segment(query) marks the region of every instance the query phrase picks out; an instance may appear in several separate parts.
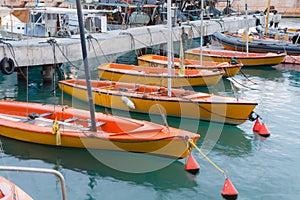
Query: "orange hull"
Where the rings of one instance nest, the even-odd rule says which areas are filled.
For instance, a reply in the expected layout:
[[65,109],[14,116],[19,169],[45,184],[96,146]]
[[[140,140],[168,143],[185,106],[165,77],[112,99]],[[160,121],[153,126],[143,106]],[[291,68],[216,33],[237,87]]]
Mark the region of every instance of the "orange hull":
[[[170,157],[182,158],[189,154],[191,149],[187,148],[185,137],[191,138],[195,143],[199,137],[197,134],[173,128],[167,128],[163,126],[149,122],[114,116],[101,113],[96,113],[97,128],[97,132],[90,131],[89,126],[90,113],[88,111],[80,110],[66,106],[57,106],[44,104],[9,101],[2,100],[0,103],[0,135],[7,137],[28,142],[49,145],[53,145],[77,148],[104,149],[102,150],[124,151],[153,154]],[[53,131],[53,125],[55,118],[60,132]]]

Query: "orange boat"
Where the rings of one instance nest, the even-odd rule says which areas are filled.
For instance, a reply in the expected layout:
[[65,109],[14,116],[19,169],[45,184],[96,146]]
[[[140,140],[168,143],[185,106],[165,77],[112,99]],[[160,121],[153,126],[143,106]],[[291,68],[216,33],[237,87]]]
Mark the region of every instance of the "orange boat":
[[180,69],[173,69],[169,77],[167,68],[159,68],[139,66],[123,64],[111,63],[106,63],[98,66],[98,77],[102,79],[114,81],[118,81],[132,83],[136,83],[152,85],[167,86],[168,84],[168,79],[171,79],[172,83],[172,87],[193,86],[211,86],[217,84],[223,76],[224,72],[210,70],[200,69],[185,69],[183,74]]
[[7,200],[33,200],[33,198],[32,198],[15,184],[7,179],[1,176],[0,177],[0,199]]
[[191,152],[192,148],[187,143],[187,137],[195,143],[200,136],[190,132],[160,125],[145,121],[137,120],[100,113],[95,113],[96,119],[97,131],[91,131],[89,126],[90,122],[90,112],[73,108],[66,106],[61,106],[45,104],[22,102],[7,100],[0,100],[0,135],[10,138],[22,141],[47,145],[55,145],[64,147],[83,148],[144,153],[177,158],[181,158],[185,157]]
[[[284,53],[259,53],[249,52],[248,54],[245,52],[231,50],[227,50],[223,48],[217,48],[203,47],[202,50],[202,56],[203,60],[209,61],[222,62],[232,62],[234,58],[235,61],[243,64],[243,67],[253,67],[272,66],[280,64],[285,58],[286,54]],[[185,55],[187,59],[199,59],[200,57],[200,49],[198,48],[193,48],[195,49],[190,49],[185,52]]]
[[[168,96],[168,89],[164,87],[130,83],[105,81],[98,81],[92,80],[91,84],[94,101],[96,105],[122,110],[128,110],[134,112],[161,115],[162,112],[169,116],[176,117],[199,120],[236,125],[243,123],[247,120],[253,111],[257,104],[257,103],[231,97],[222,96],[182,89],[171,89],[171,96]],[[66,93],[84,101],[88,100],[86,81],[79,79],[74,80],[67,80],[59,81],[58,85],[61,90]]]
[[[184,62],[185,68],[190,69],[209,69],[214,70],[212,69],[217,69],[221,71],[224,71],[223,77],[230,77],[236,75],[239,71],[242,65],[243,64],[237,63],[235,64],[229,61],[230,62],[224,61],[220,62],[208,61],[203,61],[201,66],[200,63],[200,58],[196,58],[198,59],[184,59]],[[165,56],[156,55],[152,54],[147,54],[139,57],[138,58],[138,64],[139,66],[158,67],[167,67],[168,63],[168,58]],[[178,68],[180,67],[180,59],[178,58],[174,58],[174,66]]]

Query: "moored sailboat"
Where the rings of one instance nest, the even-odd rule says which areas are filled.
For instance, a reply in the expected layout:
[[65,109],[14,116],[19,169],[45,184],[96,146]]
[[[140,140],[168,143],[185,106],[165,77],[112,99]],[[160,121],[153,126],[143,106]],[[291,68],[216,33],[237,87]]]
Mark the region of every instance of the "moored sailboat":
[[185,69],[184,74],[181,74],[179,69],[173,69],[171,75],[168,74],[168,68],[159,68],[140,66],[124,64],[112,63],[106,63],[98,66],[98,77],[102,79],[114,81],[119,81],[131,83],[140,83],[152,85],[167,86],[168,84],[168,79],[170,78],[172,82],[172,87],[193,86],[211,86],[217,84],[223,76],[224,72],[218,71],[209,70],[201,69],[203,70],[189,69]]
[[[232,62],[230,61],[235,60],[239,63],[243,63],[243,67],[251,67],[272,66],[277,65],[281,63],[285,58],[286,54],[284,53],[276,53],[264,52],[266,53],[260,52],[261,53],[247,52],[249,53],[244,52],[231,50],[227,50],[222,48],[217,48],[203,47],[202,52],[202,56],[203,60],[207,61],[222,62]],[[195,49],[190,49],[185,52],[185,55],[187,59],[199,59],[200,55],[200,51],[199,48],[193,48]]]
[[[236,75],[239,71],[242,66],[242,64],[238,63],[232,63],[231,60],[227,61],[213,61],[209,60],[205,61],[202,62],[202,65],[200,65],[200,57],[191,58],[187,57],[187,53],[186,55],[186,59],[184,59],[184,62],[185,68],[190,69],[217,69],[221,71],[224,71],[223,77],[230,77]],[[161,67],[167,67],[167,57],[158,55],[151,54],[147,54],[138,57],[138,65],[142,66]],[[175,67],[179,68],[180,64],[180,59],[178,58],[174,58],[174,67]]]
[[186,137],[196,142],[200,136],[190,132],[160,125],[145,121],[142,121],[99,113],[95,113],[97,130],[91,132],[90,127],[91,120],[88,111],[81,110],[65,106],[61,106],[45,104],[21,102],[6,100],[0,100],[0,134],[6,137],[26,142],[48,145],[55,145],[63,147],[81,148],[132,152],[141,153],[146,153],[163,156],[177,158],[181,158],[185,157],[191,152],[192,148],[188,147]]
[[[106,81],[98,81],[94,80],[91,81],[93,96],[95,104],[106,107],[123,110],[129,110],[133,112],[148,113],[160,115],[162,111],[169,116],[208,121],[233,125],[241,124],[247,120],[253,111],[257,104],[257,103],[229,97],[181,89],[172,88],[171,92],[171,96],[168,96],[168,89],[164,87],[130,83]],[[76,98],[86,101],[87,99],[87,92],[85,80],[75,79],[73,80],[69,80],[59,81],[59,88],[64,92]]]

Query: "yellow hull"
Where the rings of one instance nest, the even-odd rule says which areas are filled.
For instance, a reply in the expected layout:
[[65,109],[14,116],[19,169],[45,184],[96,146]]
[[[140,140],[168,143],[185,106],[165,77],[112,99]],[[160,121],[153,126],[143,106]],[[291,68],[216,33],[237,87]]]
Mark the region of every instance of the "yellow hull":
[[[169,116],[185,118],[199,120],[236,125],[240,124],[248,120],[249,116],[256,106],[258,104],[239,101],[235,102],[231,97],[217,97],[215,102],[212,97],[210,102],[205,100],[201,101],[195,101],[187,99],[177,98],[165,99],[157,97],[147,97],[147,95],[142,97],[134,95],[134,92],[131,96],[121,92],[117,94],[113,94],[105,90],[97,90],[93,89],[93,96],[95,104],[106,107],[123,110],[129,110],[133,112],[148,113],[159,115],[163,112]],[[87,92],[85,88],[59,83],[59,88],[66,93],[84,101],[88,101]],[[122,97],[125,94],[135,106],[135,109],[130,108],[123,102]]]
[[[124,82],[141,84],[154,85],[158,85],[166,87],[168,86],[168,77],[167,73],[146,74],[140,74],[135,72],[131,73],[131,70],[125,71],[121,70],[117,70],[111,71],[108,65],[103,66],[98,68],[98,77],[102,79],[107,80],[119,82]],[[182,75],[184,76],[176,75],[171,75],[171,81],[172,87],[195,86],[211,86],[215,85],[219,82],[222,77],[223,73],[215,73],[208,75],[204,76],[200,75]]]
[[[223,78],[231,77],[236,75],[240,70],[241,66],[239,65],[235,66],[225,67],[215,67],[215,69],[223,70],[225,73],[223,74]],[[161,67],[159,68],[167,67],[167,65],[162,63],[157,62],[144,59],[143,60],[139,59],[138,60],[138,65],[142,66],[155,67]],[[186,54],[186,59],[195,60],[200,60],[199,55],[197,59],[197,56],[191,56]],[[227,61],[220,61],[210,60],[208,59],[203,61],[212,61],[221,63],[225,62],[229,62]],[[213,67],[200,66],[202,67],[200,68],[207,69],[212,69]]]
[[[147,140],[141,141],[143,140],[116,140],[116,141],[96,137],[92,138],[84,137],[80,138],[76,137],[71,137],[62,135],[61,138],[61,147],[81,148],[94,149],[116,151],[123,151],[139,153],[149,153],[149,154],[175,158],[183,158],[189,155],[191,149],[187,149],[187,143],[181,138],[175,139],[155,140],[151,141]],[[47,145],[56,146],[56,135],[49,134],[43,135],[37,132],[17,130],[13,128],[0,127],[0,134],[3,136],[21,141],[39,144]],[[195,144],[199,138],[194,138],[194,142]]]
[[[281,55],[283,56],[273,56],[267,57],[265,56],[253,58],[241,57],[235,57],[236,61],[243,64],[243,67],[247,67],[264,66],[271,66],[279,64],[284,60],[285,56],[286,55]],[[233,57],[220,56],[216,56],[204,54],[203,53],[202,57],[204,61],[224,62],[230,62],[232,58]],[[199,56],[199,55],[191,53],[186,53],[185,55],[187,59],[200,59]],[[225,49],[234,50],[233,48],[227,47]]]

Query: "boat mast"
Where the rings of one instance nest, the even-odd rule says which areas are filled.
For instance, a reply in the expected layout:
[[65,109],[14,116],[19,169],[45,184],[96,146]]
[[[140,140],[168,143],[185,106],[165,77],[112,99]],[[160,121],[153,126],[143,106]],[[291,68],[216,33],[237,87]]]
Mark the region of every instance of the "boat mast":
[[171,1],[173,0],[167,0],[167,23],[168,31],[167,48],[168,66],[168,96],[171,97],[171,79],[172,61],[172,32],[171,11]]
[[270,4],[271,0],[268,0],[268,3],[266,17],[265,34],[266,36],[268,33],[268,26],[269,22],[268,24],[269,20],[270,6]]
[[88,99],[90,112],[91,120],[91,131],[97,132],[96,126],[95,113],[95,109],[94,102],[92,96],[91,84],[90,79],[90,75],[88,62],[87,53],[86,47],[85,36],[83,21],[83,17],[81,5],[81,1],[80,0],[76,0],[76,4],[78,19],[80,32],[80,36],[82,49],[82,53],[84,65],[86,81],[86,83],[88,94]]
[[248,58],[249,48],[249,39],[248,35],[249,33],[248,18],[248,9],[247,0],[246,0],[245,4],[245,8],[246,22],[246,54]]
[[200,37],[200,66],[202,66],[203,62],[202,54],[203,52],[203,19],[204,5],[203,6],[204,2],[205,1],[201,0],[201,24],[200,28],[201,26]]
[[[183,35],[182,35],[181,35],[179,40],[180,42],[180,50],[179,57],[180,55],[179,70],[179,75],[183,76],[185,75],[185,71],[184,56],[183,41]],[[182,30],[182,34],[184,33],[184,27]]]

